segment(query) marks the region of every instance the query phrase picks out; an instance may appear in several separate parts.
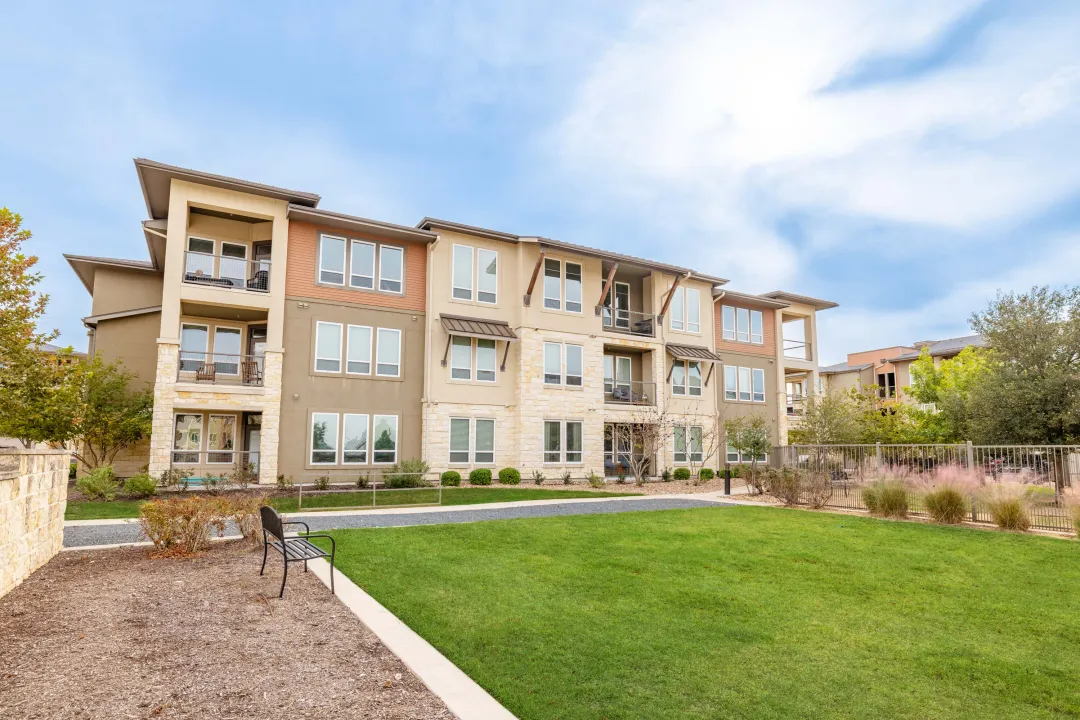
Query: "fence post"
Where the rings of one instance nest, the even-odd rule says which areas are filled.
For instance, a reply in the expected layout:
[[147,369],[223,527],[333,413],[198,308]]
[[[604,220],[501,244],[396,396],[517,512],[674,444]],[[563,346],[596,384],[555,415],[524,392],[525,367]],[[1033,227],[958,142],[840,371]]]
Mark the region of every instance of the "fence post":
[[725,465],[723,472],[724,474],[724,494],[730,496],[731,494],[731,474],[730,465],[726,460]]
[[302,479],[298,486],[298,503],[297,510],[300,511],[302,507],[302,501],[303,483]]
[[968,470],[973,470],[974,466],[974,460],[973,447],[972,443],[969,439],[966,443],[967,467]]
[[876,470],[880,473],[882,466],[881,447],[881,443],[877,442],[875,446]]

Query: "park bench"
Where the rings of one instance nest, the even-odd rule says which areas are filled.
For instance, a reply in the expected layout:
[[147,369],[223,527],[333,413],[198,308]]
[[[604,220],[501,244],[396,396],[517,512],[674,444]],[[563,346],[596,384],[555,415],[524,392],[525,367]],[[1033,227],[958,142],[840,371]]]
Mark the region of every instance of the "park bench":
[[[331,568],[330,574],[332,594],[336,594],[334,588],[334,558],[336,551],[336,544],[331,536],[323,534],[319,535],[312,535],[306,522],[300,521],[283,522],[278,514],[271,506],[260,506],[260,515],[264,538],[264,556],[260,576],[265,571],[268,550],[272,547],[282,555],[284,562],[284,569],[279,598],[283,597],[289,562],[304,562],[304,572],[307,572],[307,560],[329,557]],[[290,525],[303,525],[305,532],[304,537],[286,537],[283,528]],[[330,554],[310,542],[308,538],[328,538],[332,544]]]

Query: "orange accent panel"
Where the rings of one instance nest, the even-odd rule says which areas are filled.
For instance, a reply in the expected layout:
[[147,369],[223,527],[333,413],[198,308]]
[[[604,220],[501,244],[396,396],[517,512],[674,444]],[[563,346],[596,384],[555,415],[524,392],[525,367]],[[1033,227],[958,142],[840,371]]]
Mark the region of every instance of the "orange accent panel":
[[[770,309],[755,308],[750,306],[731,303],[724,303],[722,298],[715,306],[715,324],[716,350],[721,355],[726,351],[770,357],[777,357],[775,333],[775,312]],[[750,310],[761,310],[763,317],[763,345],[727,340],[723,340],[723,329],[722,308],[725,304],[737,308],[741,307]]]

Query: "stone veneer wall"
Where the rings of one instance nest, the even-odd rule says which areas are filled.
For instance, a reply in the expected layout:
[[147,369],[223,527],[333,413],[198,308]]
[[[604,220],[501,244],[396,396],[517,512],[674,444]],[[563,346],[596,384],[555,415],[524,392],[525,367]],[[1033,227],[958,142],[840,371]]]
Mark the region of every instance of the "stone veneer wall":
[[0,598],[50,559],[61,549],[63,541],[63,521],[66,502],[70,456],[67,450],[0,450]]

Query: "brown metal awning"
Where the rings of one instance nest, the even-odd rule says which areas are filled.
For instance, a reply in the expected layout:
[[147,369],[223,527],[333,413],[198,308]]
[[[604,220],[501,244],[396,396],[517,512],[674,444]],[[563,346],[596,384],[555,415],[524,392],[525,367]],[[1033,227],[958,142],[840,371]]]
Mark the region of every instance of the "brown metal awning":
[[667,344],[666,349],[668,353],[677,359],[681,360],[715,362],[713,363],[723,362],[720,356],[706,348],[691,346]]
[[448,334],[453,335],[507,341],[513,341],[518,339],[516,335],[507,322],[441,314],[440,318],[441,324]]

